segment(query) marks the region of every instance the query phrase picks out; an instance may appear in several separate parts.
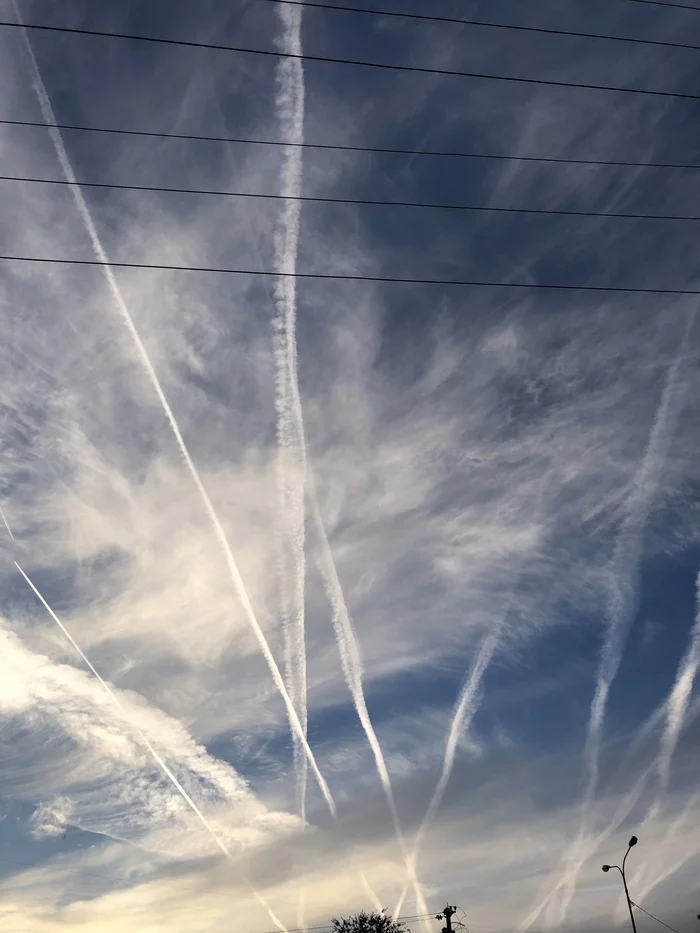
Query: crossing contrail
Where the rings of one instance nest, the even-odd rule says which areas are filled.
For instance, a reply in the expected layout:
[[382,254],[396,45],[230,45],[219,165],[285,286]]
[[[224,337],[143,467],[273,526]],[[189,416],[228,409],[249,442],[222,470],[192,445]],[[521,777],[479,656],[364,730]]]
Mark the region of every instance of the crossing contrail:
[[666,723],[661,742],[661,749],[657,765],[659,781],[659,793],[662,797],[668,788],[671,762],[686,716],[695,680],[700,664],[700,572],[696,579],[696,603],[694,623],[692,627],[688,646],[679,666],[676,678],[666,704]]
[[655,416],[645,453],[633,479],[633,489],[622,525],[616,541],[610,569],[607,613],[608,628],[602,652],[594,697],[592,703],[584,760],[587,779],[584,801],[590,804],[597,788],[599,747],[609,690],[620,664],[625,641],[631,624],[636,594],[636,580],[641,548],[641,538],[674,434],[686,394],[685,369],[687,365],[686,349],[697,311],[693,310],[687,317],[683,335],[678,352],[668,371],[660,403]]
[[[135,731],[159,767],[199,820],[224,855],[231,861],[236,862],[228,848],[192,798],[154,747],[146,735],[131,717],[127,709],[109,684],[103,679],[35,585],[19,564],[15,562],[16,567],[45,609],[61,630],[64,635],[103,688],[121,715]],[[278,919],[261,894],[252,888],[255,897],[265,909],[273,922],[282,933],[287,933],[287,929]]]
[[[602,651],[591,709],[584,753],[585,786],[581,809],[581,825],[572,849],[576,851],[585,836],[585,826],[597,791],[600,747],[609,691],[620,665],[625,644],[633,619],[636,596],[638,568],[641,552],[643,531],[649,514],[685,398],[686,387],[687,345],[698,311],[694,308],[687,316],[679,349],[669,369],[644,456],[633,478],[633,488],[623,522],[615,544],[609,575],[608,601],[606,614],[608,626]],[[563,901],[560,919],[564,921],[573,892],[572,887]],[[579,856],[579,868],[585,859]]]
[[[696,307],[687,314],[678,351],[668,370],[660,401],[654,419],[645,452],[632,480],[632,491],[628,499],[626,511],[614,545],[613,554],[608,570],[608,586],[605,615],[607,627],[599,663],[594,694],[591,705],[583,758],[584,782],[579,829],[564,863],[574,868],[565,870],[564,875],[577,875],[586,858],[583,852],[589,817],[598,787],[600,747],[609,692],[619,669],[625,645],[634,616],[637,593],[637,581],[644,529],[649,515],[684,402],[687,387],[686,372],[688,361],[686,349],[698,311]],[[570,884],[562,903],[560,922],[564,921],[574,891]]]
[[[414,865],[421,844],[436,815],[441,803],[453,769],[458,744],[464,730],[468,728],[478,708],[479,700],[479,692],[483,676],[491,661],[499,642],[503,624],[507,615],[506,610],[495,628],[483,638],[473,664],[463,686],[456,704],[446,744],[441,774],[415,838],[413,848],[410,854],[410,862]],[[405,885],[394,912],[394,917],[400,914],[407,892]]]
[[[586,850],[584,860],[589,857],[620,827],[640,798],[651,778],[653,769],[650,765],[640,774],[632,787],[621,800],[607,826],[594,838],[589,837],[582,842],[582,848]],[[562,889],[576,880],[580,868],[577,864],[576,868],[571,869],[555,883],[549,880],[544,883],[542,891],[543,897],[524,920],[518,928],[520,933],[529,929]]]
[[397,810],[391,782],[384,756],[367,708],[363,684],[363,669],[359,646],[323,522],[315,491],[313,476],[309,473],[308,480],[309,500],[313,524],[320,544],[319,567],[332,611],[332,620],[340,657],[343,674],[359,719],[373,754],[378,774],[389,808],[397,839],[406,867],[410,882],[414,888],[419,913],[425,915],[428,911],[415,870],[413,862],[407,849]]
[[[258,621],[218,515],[198,473],[149,355],[136,327],[111,268],[86,202],[79,187],[59,130],[52,125],[57,123],[27,32],[22,30],[34,73],[34,89],[59,161],[67,181],[71,184],[75,203],[96,254],[102,266],[105,277],[124,324],[132,338],[145,371],[160,402],[181,454],[199,495],[225,559],[236,593],[265,660],[270,670],[274,683],[284,702],[291,725],[304,751],[331,813],[335,815],[335,803],[306,738],[305,732],[263,631]],[[19,11],[15,3],[18,17]]]
[[[431,826],[440,806],[452,773],[458,745],[461,737],[469,728],[479,706],[481,684],[500,642],[507,621],[516,598],[517,589],[524,570],[525,561],[522,557],[516,569],[510,594],[493,626],[483,637],[472,665],[463,684],[455,706],[447,737],[441,773],[425,814],[414,839],[413,848],[410,855],[411,862],[414,867],[423,838]],[[547,489],[547,483],[542,481],[537,488],[533,511],[535,524],[539,524],[542,517],[543,499]],[[408,890],[405,884],[394,912],[395,917],[400,913]]]
[[383,906],[377,895],[371,887],[364,872],[360,871],[360,877],[364,890],[372,902],[375,909],[379,914],[383,911]]
[[[653,761],[637,778],[634,784],[621,800],[607,826],[596,836],[585,840],[585,857],[573,865],[570,859],[567,863],[567,871],[556,881],[550,877],[544,883],[541,890],[541,899],[517,929],[521,933],[529,929],[562,889],[569,884],[575,887],[576,881],[585,860],[593,854],[626,819],[652,779],[657,766]],[[665,702],[652,713],[626,750],[626,758],[634,750],[638,750],[641,744],[663,720],[666,707]],[[688,712],[681,726],[681,733],[700,713],[700,699],[689,704]],[[641,871],[636,875],[639,887]]]
[[653,890],[682,867],[688,860],[696,856],[698,851],[697,847],[690,850],[684,848],[676,859],[669,863],[669,856],[673,853],[669,850],[681,829],[688,826],[689,819],[694,812],[700,799],[700,788],[697,788],[688,800],[684,808],[668,829],[659,847],[659,860],[663,862],[665,866],[661,873],[651,882],[639,885],[638,900],[643,900],[650,895]]
[[[665,726],[661,737],[659,753],[655,762],[656,780],[655,795],[639,828],[640,837],[644,834],[644,830],[659,816],[663,809],[670,781],[671,763],[682,731],[688,715],[692,692],[700,663],[700,572],[696,579],[696,598],[694,622],[690,634],[688,645],[678,667],[675,680],[664,706],[665,714]],[[648,873],[649,863],[647,860],[640,868],[637,874],[637,886],[642,889]]]
[[[306,445],[297,370],[296,317],[296,279],[284,276],[275,281],[274,353],[276,368],[277,458],[276,466],[281,533],[279,547],[282,628],[284,637],[286,677],[289,692],[305,733],[308,725],[305,631],[305,502]],[[281,127],[281,137],[294,144],[284,148],[281,176],[282,194],[286,197],[275,236],[275,268],[282,273],[295,273],[297,259],[301,205],[298,199],[302,185],[305,93],[303,62],[298,59],[282,59],[277,66],[277,89],[276,104]],[[301,30],[302,8],[280,5],[277,10],[283,25],[287,52],[302,55]],[[294,740],[294,759],[299,814],[305,820],[308,765],[303,749],[296,734]]]

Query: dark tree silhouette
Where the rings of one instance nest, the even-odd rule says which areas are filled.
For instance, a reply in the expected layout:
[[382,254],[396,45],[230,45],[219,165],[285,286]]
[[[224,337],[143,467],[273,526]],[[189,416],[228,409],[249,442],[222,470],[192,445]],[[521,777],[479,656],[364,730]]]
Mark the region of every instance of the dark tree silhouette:
[[363,911],[349,918],[337,919],[332,920],[334,933],[411,933],[403,923],[393,920],[388,914],[373,912],[369,914]]

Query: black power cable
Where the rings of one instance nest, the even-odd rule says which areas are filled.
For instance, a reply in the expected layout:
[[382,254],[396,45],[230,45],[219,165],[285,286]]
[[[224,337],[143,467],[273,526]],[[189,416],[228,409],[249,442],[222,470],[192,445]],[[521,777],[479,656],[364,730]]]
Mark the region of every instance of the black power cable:
[[60,179],[47,179],[0,175],[0,181],[5,181],[57,186],[117,190],[239,198],[243,199],[274,200],[367,206],[391,207],[469,212],[489,212],[598,218],[667,221],[700,221],[700,215],[641,214],[628,212],[604,212],[575,210],[453,204],[374,199],[359,199],[303,195],[288,195],[277,193],[238,192],[223,190],[200,189],[79,181],[74,182]]
[[576,291],[687,296],[700,296],[700,288],[657,288],[549,283],[511,282],[492,282],[475,280],[429,279],[347,274],[291,272],[279,272],[267,270],[251,270],[232,268],[110,261],[106,263],[96,260],[89,260],[43,257],[0,255],[0,261],[48,264],[151,270],[192,272],[263,277],[369,282],[414,285],[432,285],[481,288],[498,288],[534,290]]
[[679,933],[679,931],[669,925],[652,914],[640,905],[632,901],[629,901],[633,906],[640,910],[652,919],[665,927],[673,933]]
[[163,132],[100,127],[38,121],[0,119],[0,125],[31,127],[165,139],[212,142],[335,151],[380,154],[476,159],[572,165],[694,170],[700,169],[700,165],[691,163],[645,162],[593,159],[569,159],[552,157],[453,151],[326,144],[309,142],[295,142],[209,135],[168,133]]
[[700,7],[691,5],[673,2],[664,2],[664,0],[627,0],[627,2],[631,2],[660,7],[665,7],[689,10],[696,12],[700,12]]
[[[319,927],[308,927],[304,928],[288,929],[286,933],[305,933],[305,930],[314,931],[314,933],[333,933],[335,928],[330,924]],[[401,922],[414,922],[434,919],[434,914],[426,914],[407,917],[397,917],[392,919]],[[278,931],[268,931],[268,933],[278,933]]]
[[472,72],[407,65],[400,65],[316,55],[291,53],[274,50],[265,50],[188,40],[70,27],[0,21],[0,26],[58,33],[163,44],[174,46],[232,52],[246,54],[394,71],[487,80],[536,86],[590,90],[649,96],[670,99],[700,100],[700,94],[695,94],[649,89],[634,88],[605,85],[501,75],[479,72]]
[[296,6],[324,11],[335,11],[377,16],[381,17],[475,26],[496,29],[525,32],[544,35],[595,39],[700,51],[700,46],[691,44],[624,36],[521,25],[500,23],[488,20],[476,19],[467,19],[437,15],[373,9],[361,7],[312,2],[314,0],[261,0],[259,1]]

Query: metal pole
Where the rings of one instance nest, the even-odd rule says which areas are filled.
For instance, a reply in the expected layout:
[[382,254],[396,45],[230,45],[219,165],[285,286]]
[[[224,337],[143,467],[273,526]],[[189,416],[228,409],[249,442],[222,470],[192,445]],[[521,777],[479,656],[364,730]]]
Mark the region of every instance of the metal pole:
[[630,898],[625,874],[626,860],[632,847],[636,845],[638,841],[637,836],[632,836],[629,843],[622,864],[622,868],[618,865],[610,865],[606,864],[601,867],[604,872],[609,872],[611,868],[616,868],[620,873],[622,878],[630,919],[632,925],[633,933],[637,933],[636,925],[633,910],[633,904]]
[[457,908],[447,905],[443,911],[441,915],[438,915],[437,919],[444,917],[446,924],[443,928],[442,933],[453,933],[451,922],[451,919]]
[[[625,873],[624,869],[620,869],[622,877],[626,898],[632,926],[634,933],[637,933],[636,925],[634,916],[633,911],[632,902],[631,902],[627,885]],[[624,867],[624,860],[623,865]]]

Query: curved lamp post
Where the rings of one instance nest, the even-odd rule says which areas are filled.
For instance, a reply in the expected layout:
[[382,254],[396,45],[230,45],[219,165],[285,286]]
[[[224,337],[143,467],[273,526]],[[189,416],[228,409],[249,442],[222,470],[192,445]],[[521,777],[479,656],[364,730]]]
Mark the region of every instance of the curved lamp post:
[[629,894],[625,873],[625,864],[631,848],[637,844],[638,840],[636,836],[632,836],[629,842],[627,851],[622,862],[622,867],[615,865],[608,865],[606,864],[602,866],[602,871],[608,873],[612,867],[620,872],[622,879],[628,908],[633,931],[633,933],[637,933],[635,921],[633,913],[632,904]]

